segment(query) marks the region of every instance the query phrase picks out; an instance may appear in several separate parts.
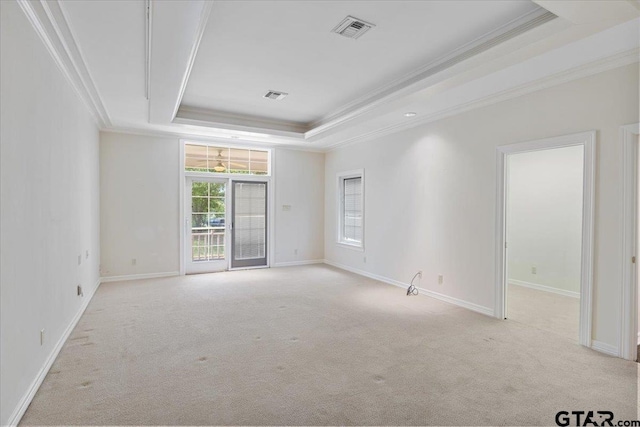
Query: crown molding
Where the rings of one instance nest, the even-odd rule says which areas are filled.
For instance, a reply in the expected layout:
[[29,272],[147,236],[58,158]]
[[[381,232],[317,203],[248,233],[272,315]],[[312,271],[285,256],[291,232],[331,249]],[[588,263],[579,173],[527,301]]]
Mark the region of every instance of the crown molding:
[[296,122],[275,120],[259,117],[255,117],[211,110],[204,108],[181,105],[174,121],[182,119],[202,121],[214,123],[222,127],[225,125],[240,126],[247,128],[255,128],[256,132],[277,131],[286,132],[296,137],[302,138],[305,131],[308,130],[304,125]]
[[178,95],[173,110],[172,119],[175,119],[179,111],[182,99],[184,95],[193,66],[195,62],[199,47],[201,43],[213,5],[213,1],[206,1],[204,4],[197,27],[194,41],[188,59],[186,69],[181,82]]
[[240,132],[247,132],[262,135],[277,137],[289,138],[301,142],[305,142],[303,133],[285,129],[281,130],[270,126],[263,126],[258,123],[245,119],[240,119],[236,120],[228,117],[213,116],[208,114],[203,116],[197,116],[193,115],[185,116],[180,115],[173,120],[173,124],[197,126],[207,128],[214,128],[220,130],[225,130],[233,133],[233,131]]
[[324,118],[310,124],[305,136],[307,139],[318,135],[363,115],[379,106],[390,102],[418,89],[426,79],[480,54],[498,45],[557,18],[555,14],[541,8],[530,12],[472,41],[400,78],[390,82],[350,102]]
[[133,127],[120,126],[116,126],[111,128],[101,129],[102,133],[112,133],[128,135],[134,135],[163,138],[166,139],[175,139],[188,140],[194,142],[214,142],[230,146],[239,145],[248,146],[258,146],[266,148],[278,148],[299,151],[318,153],[325,153],[326,149],[315,147],[311,147],[303,145],[294,145],[283,142],[271,142],[261,141],[239,138],[238,139],[215,136],[199,135],[176,131],[145,129]]
[[81,52],[75,41],[60,4],[59,0],[41,1],[16,0],[18,3],[61,71],[71,84],[94,117],[99,128],[103,129],[111,125],[111,120],[87,67]]
[[635,48],[621,52],[599,60],[595,61],[528,83],[509,89],[469,102],[457,105],[417,119],[392,125],[376,130],[349,138],[334,144],[324,147],[326,151],[332,151],[336,149],[396,133],[475,109],[484,107],[541,90],[624,66],[640,62],[640,48]]
[[[204,108],[180,105],[173,122],[184,123],[186,118],[189,124],[212,127],[234,129],[239,125],[247,129],[254,127],[256,132],[270,132],[276,135],[281,131],[301,133],[301,139],[308,140],[315,137],[321,137],[325,133],[352,120],[356,119],[383,105],[394,101],[422,88],[428,83],[427,79],[466,60],[477,56],[498,45],[557,18],[554,14],[540,7],[496,29],[415,70],[372,91],[350,102],[319,120],[307,123],[297,123],[278,121],[216,111]],[[192,66],[195,57],[189,59]],[[185,81],[180,101],[184,93]]]

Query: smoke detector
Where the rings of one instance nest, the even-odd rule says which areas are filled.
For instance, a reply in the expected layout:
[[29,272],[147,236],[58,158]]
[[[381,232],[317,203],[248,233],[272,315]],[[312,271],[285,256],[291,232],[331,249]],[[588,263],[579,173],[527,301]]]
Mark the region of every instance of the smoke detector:
[[274,100],[281,100],[286,97],[289,94],[287,93],[270,90],[264,95],[264,98],[266,98]]
[[347,16],[344,20],[337,25],[332,31],[333,32],[339,34],[348,38],[356,39],[360,37],[370,29],[376,26],[375,25],[354,17],[352,16]]

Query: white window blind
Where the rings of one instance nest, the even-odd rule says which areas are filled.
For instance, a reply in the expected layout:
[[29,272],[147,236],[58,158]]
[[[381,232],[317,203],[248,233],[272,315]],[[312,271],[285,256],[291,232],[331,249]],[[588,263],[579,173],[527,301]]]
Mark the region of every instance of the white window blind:
[[235,230],[235,260],[242,260],[264,258],[266,255],[266,185],[263,183],[236,183],[235,192],[235,202],[234,206],[235,212],[235,222],[234,226]]
[[351,177],[342,180],[343,187],[342,191],[343,195],[342,230],[342,241],[346,243],[355,244],[361,244],[363,235],[362,178],[363,177]]

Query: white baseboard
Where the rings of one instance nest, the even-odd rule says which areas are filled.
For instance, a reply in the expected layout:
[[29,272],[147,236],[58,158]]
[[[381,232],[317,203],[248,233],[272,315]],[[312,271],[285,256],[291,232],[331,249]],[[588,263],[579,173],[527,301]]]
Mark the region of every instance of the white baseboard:
[[102,283],[121,281],[123,281],[158,278],[178,276],[180,272],[176,271],[171,272],[151,273],[127,275],[102,277],[101,280]]
[[556,288],[529,282],[514,279],[510,279],[507,281],[511,284],[538,290],[557,294],[570,297],[580,299],[580,293],[572,291],[564,290]]
[[318,259],[316,260],[303,260],[299,261],[283,262],[278,262],[274,264],[274,267],[280,267],[299,266],[304,265],[319,264],[324,263],[324,259]]
[[617,357],[621,356],[619,354],[619,349],[615,346],[597,341],[596,340],[592,340],[591,348],[596,351],[612,356]]
[[30,404],[33,398],[41,385],[63,346],[85,311],[102,281],[98,280],[91,293],[83,302],[80,308],[71,321],[56,344],[47,358],[44,364],[19,402],[15,410],[9,418],[8,423],[9,426],[17,426]]
[[[461,307],[489,316],[495,317],[494,310],[490,308],[439,293],[418,287],[417,288],[421,294]],[[324,263],[356,274],[396,286],[400,287],[406,290],[410,284],[402,282],[382,276],[347,266],[328,260],[324,260]]]

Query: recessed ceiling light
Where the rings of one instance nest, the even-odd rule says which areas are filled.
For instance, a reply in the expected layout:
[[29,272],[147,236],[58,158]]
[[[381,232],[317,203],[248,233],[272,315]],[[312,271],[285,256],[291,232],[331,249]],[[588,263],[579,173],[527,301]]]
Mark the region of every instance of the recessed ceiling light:
[[413,117],[417,115],[417,113],[415,112],[407,112],[403,115],[406,117]]
[[231,137],[230,135],[230,138],[235,139],[239,139],[239,136],[232,135]]

